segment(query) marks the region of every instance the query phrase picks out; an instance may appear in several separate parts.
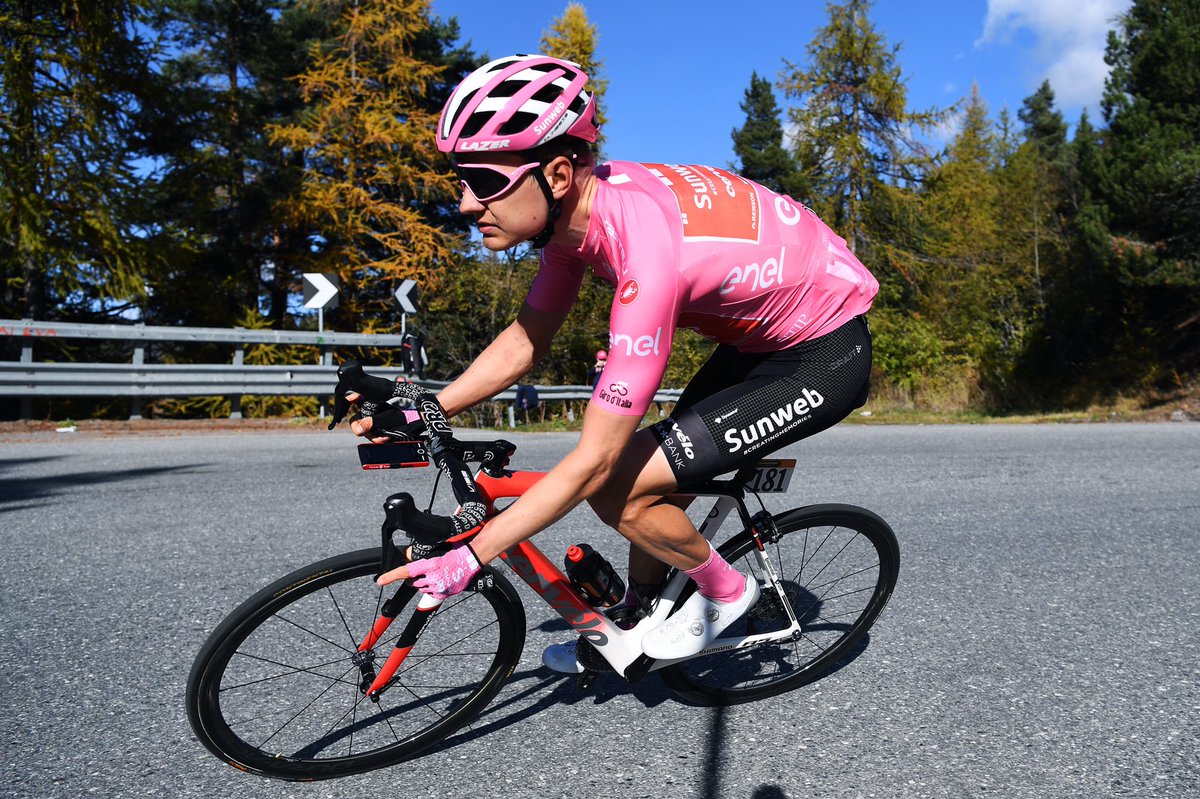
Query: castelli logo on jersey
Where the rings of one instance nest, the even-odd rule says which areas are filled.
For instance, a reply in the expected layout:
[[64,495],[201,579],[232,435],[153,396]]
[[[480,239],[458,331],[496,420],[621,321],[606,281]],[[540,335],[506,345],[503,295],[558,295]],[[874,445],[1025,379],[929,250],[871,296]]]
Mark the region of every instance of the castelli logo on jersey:
[[618,293],[618,298],[621,305],[628,305],[632,303],[637,299],[640,289],[638,282],[631,278],[622,283]]
[[729,429],[724,434],[724,439],[729,446],[728,452],[733,453],[757,441],[766,441],[774,433],[783,431],[802,421],[809,412],[823,404],[825,398],[817,392],[805,388],[793,402],[778,409],[742,428]]

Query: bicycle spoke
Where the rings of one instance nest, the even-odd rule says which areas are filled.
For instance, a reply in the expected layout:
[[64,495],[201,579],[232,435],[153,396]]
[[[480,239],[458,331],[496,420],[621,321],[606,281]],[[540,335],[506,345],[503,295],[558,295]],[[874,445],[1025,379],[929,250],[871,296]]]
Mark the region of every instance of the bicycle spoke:
[[336,597],[333,593],[331,587],[326,586],[326,591],[342,624],[350,641],[350,646],[356,649],[358,644],[358,640],[351,631],[349,624],[337,601]]
[[375,678],[409,625],[404,621],[393,625],[372,648],[360,652],[354,633],[368,610],[372,627],[388,597],[373,583],[379,562],[379,550],[366,550],[332,558],[281,579],[263,591],[211,639],[189,680],[189,714],[198,737],[225,760],[259,772],[292,779],[329,778],[407,759],[467,723],[493,697],[518,661],[526,627],[516,592],[502,575],[494,575],[486,590],[462,594],[443,604],[425,623],[415,648],[388,685],[391,690],[373,700],[363,693],[363,682]]
[[[310,708],[320,699],[334,687],[334,685],[330,685],[323,690],[306,705],[296,712],[292,717],[258,745],[260,749],[265,746],[281,732]],[[348,673],[354,669],[349,669],[344,673]]]
[[308,629],[302,625],[287,618],[279,614],[273,614],[273,617],[292,625],[305,632],[311,636],[327,643],[347,653],[352,653],[357,649],[357,644],[350,648],[345,647],[333,641],[327,637]]
[[[730,563],[764,583],[761,599],[747,614],[743,634],[772,636],[753,646],[713,653],[662,670],[668,685],[690,699],[721,704],[774,695],[817,678],[835,664],[871,623],[882,607],[879,597],[894,584],[895,537],[877,518],[849,506],[829,506],[790,512],[776,517],[780,534],[760,564],[754,537],[744,532],[725,547]],[[799,635],[785,635],[792,618],[801,624]]]
[[268,676],[243,683],[221,687],[220,691],[225,692],[284,678],[303,673],[334,681],[342,681],[339,679],[314,670],[324,667],[343,662],[343,659],[334,660],[308,667],[296,667],[267,658],[239,651],[235,655],[289,669],[291,670],[282,674]]

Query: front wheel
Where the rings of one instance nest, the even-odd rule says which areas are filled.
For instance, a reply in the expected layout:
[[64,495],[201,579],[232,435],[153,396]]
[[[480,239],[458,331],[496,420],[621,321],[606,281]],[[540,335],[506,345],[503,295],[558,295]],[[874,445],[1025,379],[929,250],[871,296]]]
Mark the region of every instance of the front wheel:
[[416,602],[414,598],[373,648],[358,652],[384,602],[395,593],[399,584],[381,588],[373,582],[380,565],[380,549],[368,549],[337,556],[298,570],[256,593],[216,628],[197,656],[188,680],[186,699],[189,719],[197,738],[214,754],[237,768],[283,779],[309,780],[339,777],[396,763],[419,754],[473,719],[497,693],[518,663],[525,636],[525,614],[513,586],[502,576],[486,568],[478,589],[450,598],[434,613],[391,685],[375,703],[363,695],[362,673],[384,663]]
[[753,575],[763,587],[759,603],[722,635],[747,635],[785,629],[791,623],[782,601],[786,601],[802,626],[798,638],[707,655],[664,668],[660,673],[665,683],[683,698],[704,705],[736,704],[776,695],[820,678],[859,643],[886,604],[898,579],[899,549],[894,533],[883,519],[868,510],[848,505],[827,504],[801,508],[775,516],[779,540],[763,545],[781,585],[783,596],[766,582],[752,534],[743,530],[720,548],[721,555],[743,573]]

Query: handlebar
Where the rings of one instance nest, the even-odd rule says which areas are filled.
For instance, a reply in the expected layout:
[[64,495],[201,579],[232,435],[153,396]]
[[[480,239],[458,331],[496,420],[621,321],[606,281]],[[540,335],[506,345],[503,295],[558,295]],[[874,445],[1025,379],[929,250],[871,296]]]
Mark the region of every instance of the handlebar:
[[388,497],[385,504],[384,540],[389,543],[391,534],[399,528],[418,544],[433,546],[482,525],[486,514],[486,505],[469,469],[463,461],[464,446],[454,440],[449,422],[435,394],[414,383],[398,382],[367,374],[359,362],[353,360],[343,363],[338,370],[338,381],[331,429],[343,419],[350,406],[344,395],[352,390],[375,404],[392,404],[401,399],[412,401],[426,427],[422,435],[433,463],[449,481],[453,493],[460,506],[455,514],[447,516],[420,511],[410,494],[400,493]]

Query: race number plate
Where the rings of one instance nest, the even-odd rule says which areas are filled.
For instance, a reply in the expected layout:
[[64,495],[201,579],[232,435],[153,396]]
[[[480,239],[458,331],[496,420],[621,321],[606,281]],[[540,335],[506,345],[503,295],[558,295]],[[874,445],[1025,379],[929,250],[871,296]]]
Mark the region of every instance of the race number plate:
[[748,490],[757,493],[781,493],[787,490],[796,465],[796,459],[767,459],[759,462],[756,470],[746,484]]

